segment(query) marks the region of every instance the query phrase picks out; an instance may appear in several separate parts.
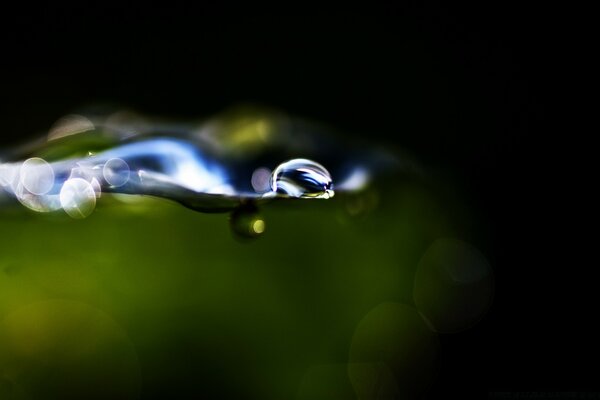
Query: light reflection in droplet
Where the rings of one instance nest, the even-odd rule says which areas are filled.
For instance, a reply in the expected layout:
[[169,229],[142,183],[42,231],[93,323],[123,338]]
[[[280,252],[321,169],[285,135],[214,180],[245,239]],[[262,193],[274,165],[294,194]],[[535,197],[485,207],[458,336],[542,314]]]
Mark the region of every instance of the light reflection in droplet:
[[93,212],[96,204],[96,194],[91,184],[82,178],[74,178],[66,181],[63,186],[60,192],[60,203],[66,213],[73,218],[80,219],[87,217]]
[[291,197],[302,198],[328,198],[332,197],[334,193],[332,189],[332,179],[330,173],[320,164],[308,159],[294,159],[279,165],[273,172],[271,178],[271,187],[272,191],[285,194]]
[[[240,161],[230,164],[225,160],[220,160],[209,150],[204,149],[205,143],[197,143],[180,138],[156,137],[124,143],[116,142],[113,146],[105,147],[111,140],[125,138],[129,127],[144,124],[122,122],[123,135],[110,133],[110,141],[102,135],[111,128],[94,118],[94,123],[103,129],[97,132],[100,138],[99,151],[86,148],[87,158],[77,151],[71,155],[66,151],[68,142],[46,144],[47,152],[39,153],[53,159],[52,165],[39,158],[33,158],[21,163],[12,162],[0,163],[0,181],[8,194],[16,196],[17,184],[22,184],[20,201],[36,209],[44,209],[45,199],[37,199],[32,196],[46,194],[58,195],[65,182],[72,179],[82,179],[90,185],[97,198],[102,192],[121,193],[132,195],[150,195],[172,199],[199,211],[219,212],[232,210],[251,201],[262,204],[273,198],[330,198],[334,195],[331,175],[321,164],[305,158],[294,159],[279,165],[275,171],[246,162],[244,157],[256,157],[238,154]],[[253,130],[264,135],[271,130],[269,122],[261,120],[253,124]],[[254,234],[261,234],[264,227],[258,223]],[[90,146],[86,139],[80,142],[76,140],[72,143]],[[253,172],[249,183],[246,179],[248,172]],[[66,184],[65,189],[67,193],[70,186]],[[79,119],[83,127],[85,120]],[[247,166],[253,169],[241,170]],[[73,206],[67,202],[67,209]]]

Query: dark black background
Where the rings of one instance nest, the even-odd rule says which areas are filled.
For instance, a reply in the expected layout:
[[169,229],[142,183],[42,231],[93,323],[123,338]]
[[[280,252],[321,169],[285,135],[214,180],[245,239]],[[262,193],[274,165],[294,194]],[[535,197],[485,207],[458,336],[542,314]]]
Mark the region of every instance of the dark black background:
[[579,181],[572,165],[578,159],[570,132],[556,121],[555,107],[568,76],[561,51],[568,43],[564,12],[543,4],[514,2],[440,3],[428,2],[371,6],[367,9],[311,9],[261,10],[172,5],[67,7],[27,5],[18,12],[4,10],[0,30],[0,120],[2,145],[9,145],[37,135],[59,117],[90,102],[115,101],[145,113],[187,117],[208,116],[238,102],[257,102],[326,122],[351,135],[364,136],[407,149],[429,164],[456,177],[483,229],[481,240],[497,274],[494,306],[484,320],[469,331],[442,337],[443,367],[431,398],[447,397],[449,393],[482,398],[495,391],[581,391],[598,389],[598,348],[593,283],[587,271],[598,266],[583,255],[587,242],[584,231],[576,228],[572,221],[586,222],[577,198]]

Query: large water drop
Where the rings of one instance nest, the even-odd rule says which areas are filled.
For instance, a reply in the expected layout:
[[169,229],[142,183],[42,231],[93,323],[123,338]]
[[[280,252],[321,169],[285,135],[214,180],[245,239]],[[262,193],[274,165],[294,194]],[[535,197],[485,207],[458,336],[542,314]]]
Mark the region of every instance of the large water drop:
[[331,198],[334,194],[332,187],[332,179],[330,173],[320,164],[311,160],[305,159],[293,159],[279,165],[274,171],[271,177],[271,189],[275,192],[285,194],[291,197],[302,198]]

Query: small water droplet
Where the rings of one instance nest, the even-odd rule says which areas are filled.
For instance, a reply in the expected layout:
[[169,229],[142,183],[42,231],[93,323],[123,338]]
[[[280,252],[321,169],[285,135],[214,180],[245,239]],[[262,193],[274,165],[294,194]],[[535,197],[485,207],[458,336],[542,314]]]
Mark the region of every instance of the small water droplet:
[[103,168],[103,174],[104,178],[108,184],[114,187],[118,187],[122,186],[128,182],[130,174],[130,169],[127,163],[123,159],[117,158],[113,158],[108,160],[105,164]]
[[255,238],[263,234],[266,227],[264,219],[258,211],[257,207],[253,205],[245,205],[233,211],[230,217],[230,225],[234,234],[240,238],[247,239]]
[[255,170],[252,175],[251,180],[251,184],[256,193],[264,193],[270,191],[270,183],[271,173],[272,173],[270,169],[264,167],[260,167]]
[[274,171],[271,177],[271,188],[274,192],[286,194],[291,197],[302,198],[331,198],[334,194],[332,187],[332,179],[330,173],[320,164],[308,159],[294,159],[279,165]]
[[20,169],[20,183],[31,193],[37,195],[42,195],[48,193],[52,188],[54,184],[54,172],[50,164],[41,158],[36,157],[30,158],[24,161]]
[[90,183],[81,178],[74,178],[66,180],[60,192],[60,202],[65,212],[73,218],[78,219],[84,218],[90,215],[94,209],[96,204],[96,193]]

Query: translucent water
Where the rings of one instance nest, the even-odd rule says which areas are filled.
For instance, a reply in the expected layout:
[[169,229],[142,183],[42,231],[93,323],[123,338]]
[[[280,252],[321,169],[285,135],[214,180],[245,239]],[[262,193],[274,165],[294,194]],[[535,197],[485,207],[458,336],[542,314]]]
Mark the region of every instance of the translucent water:
[[271,190],[277,193],[281,193],[298,198],[323,198],[327,199],[333,196],[332,183],[332,179],[328,171],[321,165],[313,161],[306,159],[293,159],[278,166],[273,173],[271,179]]
[[[477,324],[491,305],[494,277],[484,253],[468,242],[469,215],[453,196],[441,196],[417,179],[380,175],[399,166],[388,153],[362,146],[352,147],[328,132],[276,115],[254,114],[212,119],[194,124],[155,121],[121,114],[104,118],[76,116],[61,119],[41,141],[0,153],[0,208],[4,233],[0,248],[0,389],[30,396],[64,398],[65,391],[78,398],[137,398],[143,381],[143,393],[167,393],[180,387],[241,398],[229,388],[241,386],[258,398],[331,398],[331,392],[346,398],[419,398],[439,372],[440,334],[459,332]],[[202,212],[229,212],[229,217],[204,215],[157,201],[137,201],[144,195],[159,197]],[[12,207],[31,209],[32,219],[12,212]],[[103,382],[105,391],[90,390],[90,382]],[[277,387],[254,385],[257,380],[282,383]],[[242,242],[262,237],[246,246],[230,238],[229,230]],[[65,214],[64,221],[40,216]]]
[[226,167],[204,156],[189,143],[178,139],[161,138],[145,140],[129,144],[125,144],[92,156],[49,163],[38,157],[19,162],[4,164],[0,173],[5,190],[34,211],[47,212],[56,210],[56,199],[58,195],[62,207],[70,216],[85,217],[91,212],[79,213],[71,210],[92,209],[96,198],[101,192],[159,196],[181,202],[201,211],[224,211],[228,208],[233,209],[243,201],[251,200],[258,201],[289,197],[302,198],[330,198],[333,194],[331,175],[322,165],[307,159],[290,160],[277,167],[270,176],[270,190],[265,191],[249,192],[232,184]]
[[169,199],[201,212],[226,212],[242,208],[231,219],[248,221],[249,226],[240,227],[240,221],[232,224],[233,230],[256,236],[264,231],[264,221],[239,216],[256,213],[253,208],[249,214],[248,206],[284,199],[330,199],[336,191],[358,191],[365,187],[376,169],[375,161],[386,157],[353,156],[342,148],[313,126],[301,123],[291,127],[290,121],[273,114],[264,114],[247,118],[223,118],[192,124],[153,122],[138,116],[132,118],[68,116],[59,120],[44,139],[4,153],[0,163],[0,183],[9,197],[13,197],[26,207],[37,212],[53,212],[61,209],[74,219],[90,216],[103,192],[141,196],[148,195]]

